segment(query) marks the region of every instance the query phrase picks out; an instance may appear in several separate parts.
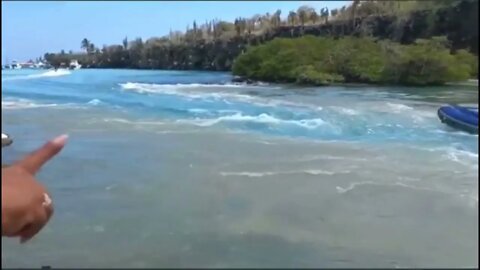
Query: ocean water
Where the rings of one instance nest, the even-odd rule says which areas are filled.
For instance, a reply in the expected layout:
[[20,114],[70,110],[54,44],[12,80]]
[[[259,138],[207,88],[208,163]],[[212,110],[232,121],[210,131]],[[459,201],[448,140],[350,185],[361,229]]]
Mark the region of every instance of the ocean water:
[[231,74],[208,72],[109,70],[47,71],[16,70],[2,72],[2,131],[13,136],[14,144],[2,150],[2,163],[9,163],[38,147],[49,138],[65,133],[70,135],[69,143],[61,154],[44,167],[38,177],[50,189],[56,208],[56,214],[46,228],[30,243],[22,245],[11,239],[2,239],[2,267],[387,267],[478,267],[478,136],[456,131],[440,123],[436,115],[437,108],[445,103],[478,104],[478,87],[456,86],[428,88],[376,87],[369,86],[299,87],[269,84],[245,85],[231,83]]

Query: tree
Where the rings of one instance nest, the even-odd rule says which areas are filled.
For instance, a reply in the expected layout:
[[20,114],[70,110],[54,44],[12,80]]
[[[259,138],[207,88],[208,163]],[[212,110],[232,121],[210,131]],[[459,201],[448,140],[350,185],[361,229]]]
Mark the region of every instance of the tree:
[[297,15],[294,11],[290,11],[288,16],[287,18],[288,22],[291,26],[295,26],[297,22]]
[[307,21],[308,15],[307,11],[304,9],[299,8],[298,12],[297,10],[298,16],[298,17],[300,21],[302,27],[304,26],[306,21]]
[[125,37],[122,42],[124,49],[125,50],[129,49],[128,48],[128,39],[129,38]]
[[237,33],[238,36],[242,35],[247,29],[247,23],[246,19],[242,18],[237,18],[239,19],[236,19],[234,24],[234,28]]
[[271,23],[273,27],[277,27],[280,26],[281,20],[281,16],[280,18],[281,12],[281,10],[277,10],[272,16],[271,21]]
[[310,15],[310,19],[314,25],[315,23],[316,25],[316,23],[318,20],[318,15],[314,10]]
[[84,38],[81,42],[81,48],[84,49],[88,54],[88,51],[90,47],[90,41],[86,38]]
[[329,11],[328,8],[324,7],[326,8],[322,8],[320,12],[321,12],[320,18],[321,17],[324,21],[325,23],[329,23],[328,22]]
[[92,43],[90,43],[89,46],[88,51],[87,51],[89,54],[94,52],[95,50],[95,45]]
[[354,0],[352,5],[351,8],[351,12],[352,28],[354,29],[356,25],[356,21],[355,23],[356,17],[356,11],[359,5],[360,1],[361,0]]
[[338,9],[334,9],[332,10],[331,11],[331,15],[332,17],[336,17],[338,13]]
[[460,64],[466,65],[469,67],[470,71],[469,73],[472,78],[477,77],[478,77],[478,61],[477,57],[466,50],[462,49],[460,50],[459,50],[455,53],[455,57],[457,61],[457,65],[462,65]]
[[235,29],[237,36],[240,36],[242,32],[241,24],[239,19],[235,19],[234,23]]
[[255,27],[255,21],[251,19],[247,19],[246,23],[246,27],[248,35],[250,36],[253,31],[254,31]]
[[199,33],[197,24],[195,20],[194,19],[193,26],[193,36],[194,44],[196,44],[199,34],[198,36],[198,32]]

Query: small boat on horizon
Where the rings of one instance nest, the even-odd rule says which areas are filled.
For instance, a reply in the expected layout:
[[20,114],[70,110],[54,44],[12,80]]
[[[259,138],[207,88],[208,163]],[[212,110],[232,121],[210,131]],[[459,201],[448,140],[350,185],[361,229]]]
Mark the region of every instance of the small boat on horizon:
[[70,64],[69,65],[69,69],[72,70],[77,70],[81,68],[81,64],[79,64],[77,60],[71,60]]
[[446,124],[451,127],[460,130],[470,133],[474,134],[478,134],[478,107],[470,107],[454,105],[447,105],[439,108],[437,114],[442,123]]
[[12,61],[12,64],[10,66],[11,69],[22,69],[22,66],[16,61]]

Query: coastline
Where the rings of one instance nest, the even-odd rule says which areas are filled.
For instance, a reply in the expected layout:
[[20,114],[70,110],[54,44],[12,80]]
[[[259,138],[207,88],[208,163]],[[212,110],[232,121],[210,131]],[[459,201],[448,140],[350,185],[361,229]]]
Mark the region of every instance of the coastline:
[[[195,69],[157,69],[135,68],[115,68],[93,67],[82,67],[78,70],[111,70],[134,71],[175,71],[182,72],[182,71],[214,73],[228,73],[232,75],[231,83],[238,84],[254,85],[277,84],[299,88],[307,88],[316,87],[320,88],[325,87],[372,87],[370,86],[379,87],[395,87],[418,88],[439,87],[456,86],[479,87],[478,80],[473,78],[464,81],[454,82],[449,82],[440,85],[436,84],[426,85],[392,84],[352,82],[334,83],[319,85],[302,83],[278,81],[273,81],[257,80],[235,75],[233,75],[232,71],[227,71]],[[27,69],[30,70],[42,70],[46,72],[55,71],[55,72],[64,70],[75,71],[67,68],[60,68],[56,70],[52,68],[48,69],[41,69]],[[4,71],[12,70],[14,69],[7,69]],[[26,68],[19,70],[27,70]]]
[[232,82],[237,83],[244,83],[248,85],[266,84],[276,84],[289,85],[300,88],[319,87],[330,87],[334,86],[343,87],[367,87],[371,86],[382,87],[405,87],[418,88],[435,87],[458,86],[478,86],[478,79],[469,79],[464,81],[456,82],[448,82],[444,84],[423,84],[421,85],[403,84],[373,83],[352,82],[334,83],[318,85],[292,82],[272,81],[267,81],[255,80],[234,75]]

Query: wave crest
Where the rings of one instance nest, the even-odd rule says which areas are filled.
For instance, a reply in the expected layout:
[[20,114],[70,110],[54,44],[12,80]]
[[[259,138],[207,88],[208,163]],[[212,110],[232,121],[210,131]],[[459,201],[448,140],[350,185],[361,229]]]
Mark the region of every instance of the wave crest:
[[60,69],[56,70],[50,70],[46,72],[40,74],[36,74],[28,75],[28,78],[35,78],[50,77],[54,77],[70,75],[72,73],[68,70],[64,69]]
[[282,124],[299,126],[305,128],[310,129],[314,129],[326,123],[325,121],[319,118],[312,119],[292,120],[286,120],[277,118],[268,114],[263,113],[256,116],[244,115],[240,113],[235,114],[227,116],[221,116],[217,118],[211,119],[177,120],[177,122],[182,123],[187,123],[206,127],[215,125],[224,122],[249,122],[265,124],[269,124],[278,125]]
[[28,109],[35,108],[54,107],[58,107],[59,105],[60,104],[52,103],[46,104],[36,103],[29,100],[22,99],[20,100],[12,100],[6,101],[2,100],[2,109],[12,110],[13,109]]
[[12,77],[2,78],[2,81],[6,81],[23,80],[36,79],[43,78],[56,77],[69,75],[72,73],[68,70],[64,69],[61,69],[57,70],[50,70],[46,72],[38,74],[31,74],[29,75]]
[[343,171],[329,171],[317,169],[308,169],[306,170],[283,171],[275,171],[253,172],[248,171],[238,172],[220,172],[219,174],[224,177],[229,176],[245,177],[252,178],[260,178],[266,176],[282,175],[289,174],[303,174],[315,176],[318,175],[327,175],[331,176],[337,174],[344,174],[349,173],[351,172],[347,170]]

